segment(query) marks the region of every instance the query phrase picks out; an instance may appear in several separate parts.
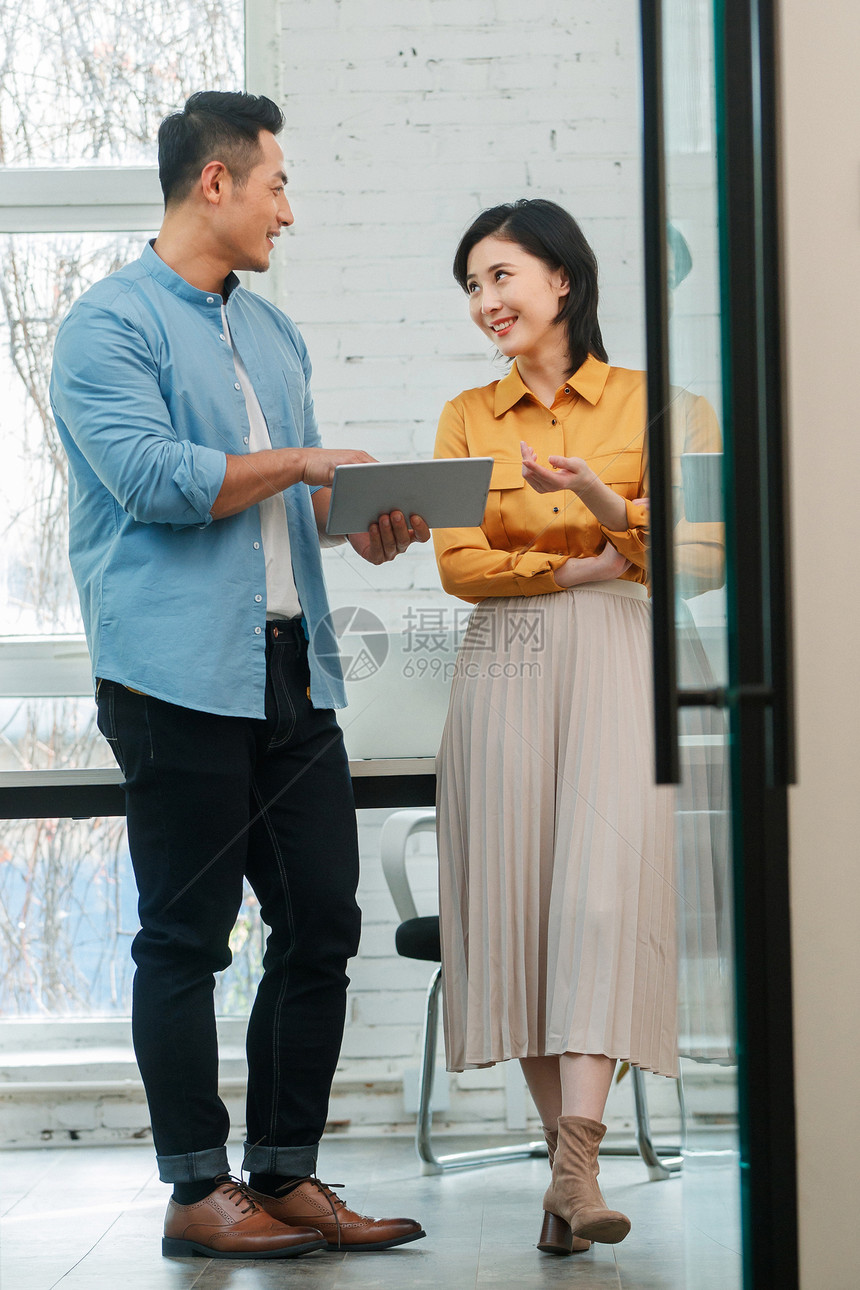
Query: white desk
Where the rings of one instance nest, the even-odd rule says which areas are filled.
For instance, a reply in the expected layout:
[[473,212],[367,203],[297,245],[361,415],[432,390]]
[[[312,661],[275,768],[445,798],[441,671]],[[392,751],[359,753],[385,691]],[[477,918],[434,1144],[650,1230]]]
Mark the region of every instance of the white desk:
[[[118,816],[125,814],[125,798],[122,786],[122,775],[118,768],[51,771],[0,771],[0,819],[69,817]],[[420,758],[378,759],[349,761],[357,808],[430,806],[435,804],[435,766],[433,757]]]

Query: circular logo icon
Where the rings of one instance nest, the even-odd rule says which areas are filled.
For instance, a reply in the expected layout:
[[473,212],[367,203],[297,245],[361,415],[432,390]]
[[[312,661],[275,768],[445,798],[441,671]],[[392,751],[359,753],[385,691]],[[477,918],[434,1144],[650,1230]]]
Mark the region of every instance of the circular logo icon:
[[314,633],[314,650],[321,665],[330,675],[338,677],[342,668],[345,681],[356,682],[372,677],[384,664],[389,648],[388,633],[383,623],[374,613],[363,607],[344,606],[331,611],[318,625]]

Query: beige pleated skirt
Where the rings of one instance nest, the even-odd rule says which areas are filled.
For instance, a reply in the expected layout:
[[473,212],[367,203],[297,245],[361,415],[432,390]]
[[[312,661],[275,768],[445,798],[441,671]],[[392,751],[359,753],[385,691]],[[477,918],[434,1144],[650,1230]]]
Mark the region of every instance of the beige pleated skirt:
[[458,1071],[519,1057],[571,1052],[608,1055],[668,1076],[677,1075],[676,898],[673,852],[674,789],[654,787],[650,610],[644,587],[619,581],[541,596],[489,599],[476,606],[460,649],[437,766],[437,812],[445,1035],[448,1069]]

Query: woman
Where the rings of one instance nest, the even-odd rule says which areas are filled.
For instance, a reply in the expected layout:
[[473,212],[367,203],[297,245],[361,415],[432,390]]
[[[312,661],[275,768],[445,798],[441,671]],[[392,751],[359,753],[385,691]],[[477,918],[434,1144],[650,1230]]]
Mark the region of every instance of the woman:
[[514,365],[503,379],[459,395],[441,413],[436,456],[490,455],[496,460],[482,528],[435,530],[436,554],[445,590],[477,605],[463,641],[438,762],[438,830],[446,1040],[449,1069],[457,1071],[518,1057],[543,1123],[552,1167],[539,1248],[556,1254],[622,1240],[631,1226],[625,1214],[607,1208],[596,1181],[604,1109],[617,1059],[669,1076],[677,1075],[672,790],[653,786],[649,610],[646,577],[645,391],[642,373],[609,367],[597,322],[597,263],[576,222],[552,201],[532,200],[487,209],[468,229],[456,253],[453,276],[468,295],[472,320]]

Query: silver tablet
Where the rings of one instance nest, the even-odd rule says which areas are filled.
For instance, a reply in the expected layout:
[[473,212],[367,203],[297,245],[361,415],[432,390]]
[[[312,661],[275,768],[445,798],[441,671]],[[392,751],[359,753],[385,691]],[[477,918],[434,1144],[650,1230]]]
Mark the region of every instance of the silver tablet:
[[340,465],[335,469],[326,533],[333,535],[366,532],[379,516],[398,509],[409,521],[410,515],[420,515],[430,527],[478,527],[483,519],[494,460],[491,456],[382,463],[367,463]]

